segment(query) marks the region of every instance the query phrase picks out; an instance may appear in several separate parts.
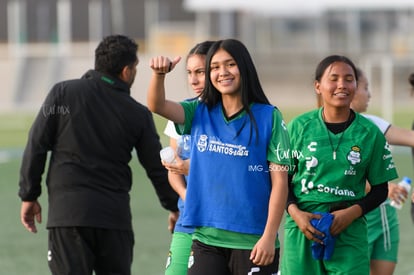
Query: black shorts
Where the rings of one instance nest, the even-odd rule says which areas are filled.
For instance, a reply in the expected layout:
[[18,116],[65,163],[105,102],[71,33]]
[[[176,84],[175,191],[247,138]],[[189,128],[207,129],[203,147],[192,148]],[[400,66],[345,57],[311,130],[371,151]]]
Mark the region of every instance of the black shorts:
[[238,274],[246,275],[250,274],[257,275],[277,275],[279,264],[279,257],[280,249],[276,247],[274,260],[272,264],[265,266],[259,266],[254,264],[250,259],[251,250],[241,249],[234,249],[218,247],[207,245],[196,240],[193,240],[192,249],[189,260],[189,264],[188,275],[225,275]]
[[48,257],[49,270],[54,274],[81,275],[92,275],[93,271],[98,275],[114,274],[123,275],[130,275],[133,256],[134,237],[132,231],[128,230],[118,230],[81,227],[64,227],[60,228],[49,228]]

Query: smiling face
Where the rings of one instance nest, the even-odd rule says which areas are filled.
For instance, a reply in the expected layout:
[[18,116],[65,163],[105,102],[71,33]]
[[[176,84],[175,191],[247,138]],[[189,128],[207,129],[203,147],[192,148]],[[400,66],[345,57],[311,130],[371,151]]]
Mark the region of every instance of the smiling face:
[[356,88],[356,80],[353,68],[349,65],[343,62],[334,62],[326,68],[320,80],[321,81],[315,81],[315,91],[322,96],[325,108],[329,107],[333,107],[338,108],[345,107],[349,108],[351,102],[354,96]]
[[205,55],[195,54],[188,57],[187,62],[186,68],[187,72],[188,82],[191,86],[196,95],[199,96],[203,90],[205,85]]
[[212,57],[210,65],[210,78],[213,85],[223,96],[228,95],[239,95],[241,82],[240,73],[236,62],[233,58],[228,52],[223,49],[218,49],[216,53]]

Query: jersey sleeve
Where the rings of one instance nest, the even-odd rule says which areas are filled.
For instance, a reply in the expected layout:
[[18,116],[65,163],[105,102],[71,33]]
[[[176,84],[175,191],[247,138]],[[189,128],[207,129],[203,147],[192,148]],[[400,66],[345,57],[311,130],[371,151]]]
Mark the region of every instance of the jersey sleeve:
[[177,204],[178,196],[169,184],[167,171],[163,165],[162,165],[159,153],[162,148],[152,115],[150,111],[146,110],[142,117],[142,123],[145,130],[140,136],[135,145],[136,153],[138,160],[144,169],[154,188],[161,204],[166,209],[172,211],[177,211]]
[[290,149],[289,153],[290,159],[290,166],[288,171],[289,175],[293,176],[297,171],[297,167],[298,161],[297,154],[293,154],[293,152],[299,151],[299,145],[298,145],[300,137],[299,132],[300,131],[296,125],[301,125],[297,123],[296,124],[296,119],[294,119],[288,123],[287,127],[290,140]]
[[386,141],[384,136],[378,130],[378,134],[375,135],[375,141],[373,145],[375,149],[372,153],[372,160],[368,168],[367,180],[373,185],[375,185],[390,181],[398,177],[397,171],[395,165],[389,145]]
[[192,122],[194,115],[196,109],[200,101],[196,100],[191,100],[193,101],[184,101],[180,102],[184,110],[185,118],[184,124],[177,124],[176,122],[175,127],[176,131],[179,135],[190,134],[191,130]]
[[268,149],[267,157],[268,161],[278,164],[285,165],[289,165],[290,163],[289,153],[290,149],[290,141],[288,132],[284,121],[282,115],[279,110],[275,108],[273,112],[273,119],[272,136],[269,144]]
[[177,132],[175,128],[174,122],[168,120],[167,124],[164,130],[164,134],[169,137],[174,139],[178,139],[180,136]]
[[49,108],[61,105],[59,101],[59,90],[60,84],[56,84],[52,90],[49,93],[42,105],[41,109],[37,115],[29,133],[28,141],[24,150],[20,172],[20,177],[19,184],[20,188],[18,193],[22,201],[34,201],[41,195],[41,183],[47,158],[47,153],[52,150],[54,145],[58,122],[60,116],[55,115],[51,115]]
[[362,115],[364,116],[373,122],[380,130],[383,134],[385,134],[391,125],[389,122],[377,116],[365,114]]

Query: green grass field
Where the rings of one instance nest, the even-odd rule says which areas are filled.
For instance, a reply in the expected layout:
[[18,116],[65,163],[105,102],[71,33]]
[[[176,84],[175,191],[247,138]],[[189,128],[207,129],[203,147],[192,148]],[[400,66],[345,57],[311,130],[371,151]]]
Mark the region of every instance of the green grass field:
[[[40,199],[43,209],[43,223],[39,225],[37,234],[30,233],[24,229],[20,222],[20,201],[17,195],[21,156],[29,128],[33,119],[33,114],[2,114],[0,118],[0,213],[1,220],[0,235],[0,274],[19,275],[23,274],[40,275],[49,274],[46,257],[47,253],[47,232],[45,228],[47,213],[47,198],[45,186],[43,184],[43,194]],[[154,275],[159,275],[163,273],[170,240],[170,235],[167,229],[167,212],[161,208],[150,183],[135,158],[130,162],[134,172],[134,181],[131,199],[135,237],[135,244],[133,270],[133,274]],[[409,203],[399,212],[401,228],[400,260],[395,273],[403,275],[414,274],[414,264],[412,260],[414,239],[413,230],[414,226],[409,215]],[[405,176],[413,177],[412,163],[410,150],[399,147],[394,150],[394,156],[399,172],[400,177]],[[414,117],[412,112],[406,110],[395,115],[395,120],[399,126],[410,127],[411,122]],[[155,115],[156,124],[163,144],[167,145],[167,139],[161,134],[166,121]],[[285,116],[286,121],[302,111],[298,110],[282,110]]]

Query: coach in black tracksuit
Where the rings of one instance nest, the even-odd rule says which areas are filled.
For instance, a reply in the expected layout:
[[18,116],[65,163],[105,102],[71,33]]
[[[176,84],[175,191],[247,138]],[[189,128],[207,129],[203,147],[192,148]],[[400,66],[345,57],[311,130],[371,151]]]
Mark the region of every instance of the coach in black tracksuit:
[[63,274],[90,275],[94,270],[96,275],[109,274],[130,274],[131,268],[134,240],[131,221],[130,196],[132,177],[129,165],[134,147],[139,159],[154,187],[163,207],[173,212],[177,211],[177,196],[168,183],[167,172],[160,162],[159,153],[161,146],[151,114],[148,109],[130,97],[130,88],[134,80],[138,62],[137,53],[138,45],[126,36],[115,35],[104,38],[95,51],[95,70],[90,70],[80,79],[66,81],[56,84],[49,93],[31,128],[21,167],[19,195],[22,201],[21,220],[24,226],[31,232],[37,232],[35,221],[39,222],[41,212],[40,205],[37,200],[41,193],[41,180],[45,167],[48,152],[51,151],[50,160],[46,180],[49,204],[47,227],[49,231],[49,242],[48,261],[52,274]]

